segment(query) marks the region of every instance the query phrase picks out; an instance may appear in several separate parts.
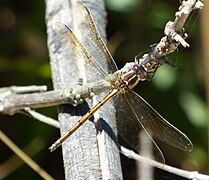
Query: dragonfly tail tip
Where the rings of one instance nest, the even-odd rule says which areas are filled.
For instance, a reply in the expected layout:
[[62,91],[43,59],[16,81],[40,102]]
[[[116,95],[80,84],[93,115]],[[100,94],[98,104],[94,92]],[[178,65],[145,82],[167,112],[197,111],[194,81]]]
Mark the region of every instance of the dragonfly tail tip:
[[52,144],[49,148],[50,152],[52,152],[56,150],[57,146],[54,144]]

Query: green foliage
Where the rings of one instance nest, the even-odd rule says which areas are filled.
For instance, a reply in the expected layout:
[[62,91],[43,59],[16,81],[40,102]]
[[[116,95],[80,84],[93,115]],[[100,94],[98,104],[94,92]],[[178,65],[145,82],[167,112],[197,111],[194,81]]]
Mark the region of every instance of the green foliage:
[[173,69],[169,66],[168,66],[164,65],[166,66],[160,67],[160,68],[156,73],[155,77],[153,78],[153,82],[157,88],[165,91],[169,91],[170,87],[171,88],[173,87],[177,80],[177,71],[173,71],[175,70]]

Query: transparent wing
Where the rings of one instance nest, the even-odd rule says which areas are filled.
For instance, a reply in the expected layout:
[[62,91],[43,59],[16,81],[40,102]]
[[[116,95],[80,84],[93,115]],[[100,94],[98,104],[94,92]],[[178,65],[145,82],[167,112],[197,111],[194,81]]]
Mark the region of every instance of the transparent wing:
[[[152,147],[154,159],[156,159],[158,162],[165,163],[165,160],[163,154],[160,149],[152,138],[146,130],[142,125],[142,124],[138,122],[138,117],[134,114],[132,109],[128,102],[127,102],[125,98],[125,94],[122,94],[119,96],[114,97],[114,101],[116,106],[117,111],[116,115],[117,125],[118,131],[121,137],[138,152],[142,155],[140,150],[144,148],[140,147],[139,143],[141,131],[142,131],[146,132],[144,133],[143,134],[149,137],[145,138],[145,139],[149,138],[153,143],[153,145]],[[149,145],[148,143],[148,147],[150,147]]]
[[130,111],[132,112],[131,114],[131,118],[135,120],[135,125],[138,124],[137,127],[141,127],[146,130],[149,134],[154,136],[158,138],[160,140],[170,145],[183,150],[190,151],[191,151],[193,147],[192,143],[187,136],[167,121],[155,110],[140,96],[136,93],[134,91],[130,90],[122,97],[126,100],[124,101],[126,105],[127,106],[128,106]]
[[[87,78],[86,82],[92,82],[97,81],[103,79],[108,76],[108,74],[105,70],[105,69],[98,65],[97,63],[80,42],[70,28],[65,25],[61,23],[56,23],[56,29],[58,33],[59,42],[62,44],[62,52],[64,55],[64,57],[68,58],[71,65],[74,64],[76,72],[80,78]],[[74,58],[72,60],[72,57],[76,57]]]
[[78,29],[78,34],[80,34],[79,39],[81,39],[82,44],[96,61],[99,66],[102,67],[106,69],[108,74],[112,74],[114,72],[118,70],[118,69],[111,55],[101,37],[98,31],[90,12],[88,10],[85,5],[78,1],[75,5],[74,19],[75,21],[74,28]]

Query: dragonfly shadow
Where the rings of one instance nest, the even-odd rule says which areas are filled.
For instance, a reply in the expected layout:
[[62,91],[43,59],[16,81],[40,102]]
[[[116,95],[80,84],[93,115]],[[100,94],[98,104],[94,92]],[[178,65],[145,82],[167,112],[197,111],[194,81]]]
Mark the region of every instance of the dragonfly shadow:
[[111,126],[102,118],[99,119],[100,124],[100,128],[99,132],[101,133],[102,131],[106,131],[104,132],[108,135],[118,148],[119,150],[120,148],[120,146],[117,140],[117,137]]
[[86,114],[86,111],[87,113],[90,109],[88,104],[85,100],[83,103],[76,106],[75,106],[68,104],[60,105],[59,108],[59,112],[62,113],[66,113],[71,115],[72,116],[82,116]]

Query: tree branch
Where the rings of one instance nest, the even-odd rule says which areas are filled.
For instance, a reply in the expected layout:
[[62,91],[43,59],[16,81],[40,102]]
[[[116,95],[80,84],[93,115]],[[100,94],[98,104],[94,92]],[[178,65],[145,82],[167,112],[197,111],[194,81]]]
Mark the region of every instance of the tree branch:
[[[114,108],[111,104],[113,102],[109,102],[106,109],[107,113],[100,111],[94,115],[94,119],[92,118],[88,121],[80,128],[62,145],[63,151],[63,156],[66,180],[67,179],[122,179],[119,151],[113,139],[113,134],[117,134],[116,129],[116,124],[114,120]],[[69,85],[76,86],[80,81],[80,76],[83,76],[84,70],[81,70],[79,75],[75,71],[78,66],[75,53],[66,59],[65,53],[66,47],[63,47],[60,39],[56,39],[56,34],[55,25],[57,22],[61,22],[71,27],[77,34],[80,29],[76,28],[78,24],[79,12],[76,10],[74,5],[75,1],[60,0],[54,1],[47,0],[46,2],[47,6],[46,15],[47,22],[48,44],[50,55],[54,88],[55,90],[67,88]],[[84,103],[76,108],[71,106],[63,105],[65,106],[59,106],[59,117],[61,134],[64,133],[78,121],[83,114],[87,112],[89,108],[95,103],[95,98],[92,100],[88,100]],[[104,4],[102,0],[91,1],[85,1],[85,4],[89,9],[94,19],[98,29],[104,40],[105,38],[106,14],[104,8]],[[95,127],[95,125],[92,121],[96,121],[100,120],[100,125]],[[84,41],[86,37],[82,37]],[[99,100],[102,96],[98,96]],[[94,75],[90,78],[93,79]]]
[[18,86],[14,86],[2,88],[0,88],[0,112],[4,114],[7,114],[12,115],[20,111],[25,109],[26,107],[35,108],[39,108],[59,105],[64,104],[71,104],[78,105],[80,100],[92,97],[92,93],[95,94],[99,94],[107,90],[107,83],[104,82],[106,81],[99,81],[101,82],[91,83],[83,86],[79,85],[71,86],[73,87],[67,86],[69,87],[65,89],[61,89],[50,91],[44,92],[42,91],[46,91],[46,86],[28,86],[24,87]]
[[201,180],[208,180],[209,178],[209,176],[207,175],[201,174],[196,171],[188,171],[180,169],[163,164],[147,158],[143,157],[138,154],[137,154],[133,151],[130,150],[126,148],[121,146],[121,150],[120,148],[122,154],[131,159],[133,159],[141,163],[149,164],[150,166],[155,167],[160,169],[177,175],[183,177],[190,179]]

